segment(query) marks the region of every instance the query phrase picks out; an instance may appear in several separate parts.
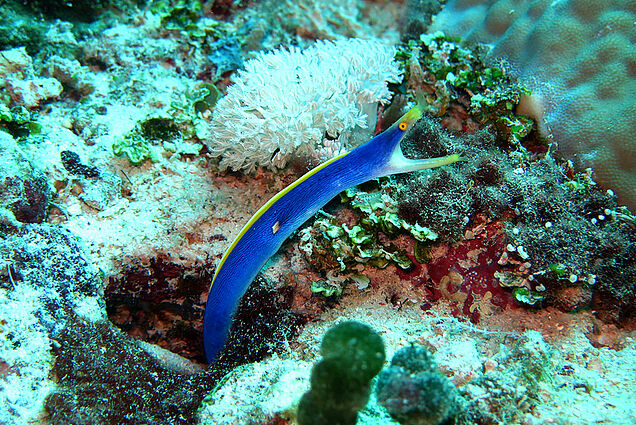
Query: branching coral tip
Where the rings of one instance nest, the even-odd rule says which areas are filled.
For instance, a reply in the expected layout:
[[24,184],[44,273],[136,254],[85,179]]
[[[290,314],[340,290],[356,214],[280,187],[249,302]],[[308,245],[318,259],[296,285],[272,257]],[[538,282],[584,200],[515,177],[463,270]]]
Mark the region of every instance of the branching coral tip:
[[400,142],[406,132],[422,115],[422,106],[417,104],[388,129],[355,149],[331,159],[311,170],[274,196],[253,215],[226,251],[217,268],[210,287],[204,318],[204,343],[207,360],[213,362],[225,344],[233,316],[239,301],[263,265],[279,248],[285,239],[336,195],[348,188],[378,177],[437,167],[454,163],[461,158],[456,154],[430,159],[408,159],[402,153]]

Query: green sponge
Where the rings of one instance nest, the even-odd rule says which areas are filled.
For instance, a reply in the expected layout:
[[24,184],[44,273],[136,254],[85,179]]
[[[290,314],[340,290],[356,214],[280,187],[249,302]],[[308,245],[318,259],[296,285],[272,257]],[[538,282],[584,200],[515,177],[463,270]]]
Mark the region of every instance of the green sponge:
[[451,422],[459,407],[456,390],[452,383],[438,371],[433,361],[432,355],[423,347],[416,345],[412,345],[398,350],[391,361],[391,365],[380,374],[376,388],[376,393],[379,404],[385,407],[391,417],[403,425],[439,425]]
[[347,321],[333,327],[324,335],[321,347],[323,359],[314,365],[311,376],[311,388],[300,400],[297,417],[299,425],[352,425],[356,423],[358,411],[367,403],[370,390],[370,381],[381,369],[385,359],[384,345],[380,336],[367,325],[353,321]]

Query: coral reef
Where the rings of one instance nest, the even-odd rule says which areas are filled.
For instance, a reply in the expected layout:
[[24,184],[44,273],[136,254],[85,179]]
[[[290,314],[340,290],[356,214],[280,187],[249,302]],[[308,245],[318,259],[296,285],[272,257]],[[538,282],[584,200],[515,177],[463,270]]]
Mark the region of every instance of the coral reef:
[[105,290],[105,300],[108,316],[112,323],[122,330],[144,341],[155,344],[185,358],[203,363],[201,323],[203,311],[197,304],[200,297],[206,291],[209,277],[204,268],[194,269],[185,269],[177,263],[159,259],[153,260],[147,265],[132,266],[122,271],[122,276],[111,276]]
[[11,287],[21,283],[27,286],[45,286],[46,290],[41,291],[40,295],[43,306],[49,305],[49,308],[44,307],[38,318],[42,326],[50,330],[57,329],[59,324],[64,322],[69,309],[80,312],[84,317],[101,318],[103,313],[100,309],[104,302],[97,296],[102,293],[98,283],[99,272],[85,256],[82,246],[68,230],[46,224],[40,225],[26,225],[16,232],[3,233],[2,248],[4,262],[10,264],[12,270],[11,277],[14,283]]
[[[213,267],[209,264],[203,264],[197,267],[185,267],[177,261],[158,259],[146,264],[132,265],[122,271],[121,276],[111,276],[105,291],[105,301],[109,319],[119,328],[141,340],[158,345],[190,360],[203,364],[205,360],[202,343],[202,333],[203,305],[200,300],[206,295],[211,277],[209,271]],[[283,350],[287,340],[293,339],[306,320],[303,314],[293,311],[291,299],[293,295],[289,288],[275,288],[270,282],[259,278],[248,291],[239,304],[235,322],[229,336],[226,348],[216,365],[216,369],[229,371],[232,367],[259,360],[264,357]]]
[[66,95],[80,99],[89,95],[96,89],[96,83],[85,66],[75,59],[71,59],[57,55],[50,56],[42,69],[42,74],[46,76],[54,78],[62,84]]
[[[369,324],[382,338],[387,356],[395,359],[378,379],[367,376],[349,393],[357,402],[332,394],[361,425],[429,422],[460,425],[511,423],[625,424],[634,422],[635,217],[622,204],[625,192],[607,191],[601,170],[580,170],[560,157],[546,136],[551,129],[564,153],[573,146],[555,136],[578,128],[587,141],[593,134],[617,140],[605,123],[612,116],[618,134],[628,128],[632,114],[623,101],[630,88],[633,10],[623,1],[450,2],[436,21],[466,5],[456,22],[483,12],[472,28],[421,34],[440,2],[379,0],[241,1],[4,1],[0,9],[0,423],[109,423],[297,424],[300,399],[321,378],[332,383],[331,365],[351,378],[356,356],[319,355],[322,336],[344,318]],[[206,371],[202,371],[201,319],[210,280],[222,255],[254,211],[323,158],[355,145],[392,124],[419,90],[429,112],[401,145],[410,159],[460,153],[463,161],[440,170],[382,179],[346,191],[282,245],[242,300],[225,354]],[[254,151],[240,151],[236,123],[227,122],[227,136],[211,142],[211,122],[237,109],[246,113],[230,119],[271,125],[264,140],[257,131],[249,136]],[[253,163],[254,173],[228,172],[217,150],[227,150],[227,155]],[[435,413],[420,396],[435,384],[441,404]],[[492,51],[460,41],[457,34],[494,43]],[[237,91],[249,76],[254,110]],[[604,119],[591,130],[586,123],[594,112]],[[303,156],[283,158],[282,143]],[[322,405],[309,409],[318,421],[325,410]],[[629,165],[630,143],[618,155]],[[564,18],[561,26],[550,26],[556,11]],[[541,77],[538,64],[555,75]],[[378,381],[382,392],[368,391]],[[496,59],[506,51],[508,62]]]
[[304,313],[296,311],[292,308],[293,292],[288,288],[273,289],[265,285],[250,288],[239,303],[236,315],[236,321],[231,327],[227,345],[220,357],[215,367],[222,370],[223,368],[258,361],[274,353],[284,353],[288,346],[289,341],[294,339],[308,319]]
[[[536,307],[552,305],[571,311],[594,306],[605,319],[620,320],[633,316],[634,284],[634,262],[629,259],[634,246],[631,214],[619,206],[612,192],[599,190],[589,171],[576,172],[571,165],[554,157],[538,137],[532,121],[513,112],[525,92],[496,68],[486,68],[480,65],[479,55],[441,34],[434,34],[403,45],[397,54],[406,70],[405,82],[397,90],[406,90],[415,86],[422,90],[432,113],[441,117],[439,121],[429,118],[421,120],[403,142],[403,152],[413,157],[444,155],[462,151],[465,161],[452,167],[387,180],[376,193],[364,193],[352,206],[367,203],[369,208],[397,206],[397,215],[382,224],[368,216],[358,221],[349,217],[316,218],[313,229],[301,230],[300,244],[310,263],[331,282],[318,285],[315,290],[330,294],[343,292],[335,269],[360,274],[352,267],[356,262],[383,267],[390,261],[409,271],[405,275],[418,285],[425,285],[430,291],[430,303],[444,298],[457,306],[456,314],[466,315],[474,321],[519,302]],[[405,249],[415,260],[405,256],[388,247],[385,236],[392,237],[391,227],[405,227],[399,222],[429,230],[443,243],[450,242],[455,244],[432,246],[421,240]],[[466,130],[475,134],[455,134],[443,128]]]
[[[504,155],[492,145],[495,141],[453,138],[434,129],[437,124],[422,122],[422,133],[441,144],[450,143],[454,148],[467,153],[474,149],[476,141],[489,151],[487,155],[473,151],[475,156],[460,166],[432,172],[428,175],[406,176],[404,185],[398,189],[396,198],[400,206],[400,216],[410,222],[416,222],[451,240],[468,239],[466,231],[477,214],[505,218],[505,240],[499,239],[499,246],[489,254],[502,268],[501,272],[514,273],[524,278],[506,286],[527,286],[529,290],[545,292],[548,304],[555,302],[559,289],[568,286],[580,286],[604,293],[616,300],[615,311],[622,317],[632,316],[634,263],[627,259],[634,245],[633,234],[628,223],[621,218],[623,213],[612,193],[601,191],[586,173],[575,174],[567,165],[558,163],[549,155],[530,155],[524,148],[512,150]],[[552,272],[550,268],[560,263],[564,269],[560,274]]]
[[[551,376],[554,372],[552,361],[552,349],[537,331],[527,331],[523,335],[515,336],[516,342],[508,349],[503,350],[489,360],[483,363],[483,371],[468,378],[468,382],[460,388],[460,393],[466,404],[465,409],[460,414],[456,423],[463,424],[469,424],[508,423],[521,420],[528,415],[533,406],[541,400],[542,392],[553,385]],[[502,370],[505,364],[510,369],[495,376],[493,370]]]
[[[269,7],[273,7],[270,13],[274,16],[279,16],[284,28],[288,33],[311,39],[335,39],[339,37],[357,37],[363,35],[363,25],[359,22],[358,15],[360,11],[362,2],[355,0],[340,0],[332,2],[328,2],[317,0],[311,0],[302,5],[290,0],[279,2],[269,1]],[[299,9],[305,12],[299,13]]]
[[621,202],[636,209],[636,161],[634,156],[635,110],[632,93],[636,90],[634,75],[634,19],[636,11],[630,1],[573,0],[557,2],[543,1],[512,2],[507,0],[472,1],[456,0],[447,3],[443,11],[436,17],[429,31],[441,29],[452,35],[492,44],[489,58],[508,60],[508,66],[531,91],[535,103],[539,104],[538,120],[544,120],[561,152],[586,167],[593,166],[595,173],[595,179],[605,187],[616,192]]

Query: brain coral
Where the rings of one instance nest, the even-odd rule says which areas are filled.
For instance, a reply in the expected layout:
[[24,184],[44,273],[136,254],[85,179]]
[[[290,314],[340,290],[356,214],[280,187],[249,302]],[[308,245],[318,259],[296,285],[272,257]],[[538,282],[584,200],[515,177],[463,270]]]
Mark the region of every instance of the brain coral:
[[621,202],[627,204],[632,210],[636,209],[636,81],[636,49],[634,45],[636,37],[636,3],[632,0],[485,0],[449,0],[444,10],[437,15],[429,31],[442,30],[451,35],[492,44],[489,59],[507,61],[511,70],[533,93],[533,97],[540,102],[544,122],[563,154],[582,167],[591,166],[595,172],[595,179],[605,187],[614,189]]
[[221,157],[220,167],[251,171],[260,166],[276,169],[284,167],[291,158],[297,157],[321,160],[332,157],[342,149],[347,148],[355,129],[369,128],[368,118],[374,118],[374,104],[390,100],[387,82],[400,82],[400,72],[394,58],[394,49],[379,41],[352,38],[333,41],[320,41],[304,50],[294,47],[265,53],[245,63],[245,69],[239,72],[228,92],[216,105],[210,125],[210,137],[207,143],[211,154]]

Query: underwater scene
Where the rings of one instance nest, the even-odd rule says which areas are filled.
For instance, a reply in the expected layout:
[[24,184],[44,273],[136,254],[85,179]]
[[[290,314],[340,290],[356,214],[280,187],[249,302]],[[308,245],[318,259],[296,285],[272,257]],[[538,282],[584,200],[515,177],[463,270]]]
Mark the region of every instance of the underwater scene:
[[636,425],[636,4],[625,0],[0,0],[0,425],[118,424],[285,425],[582,425],[591,424]]

